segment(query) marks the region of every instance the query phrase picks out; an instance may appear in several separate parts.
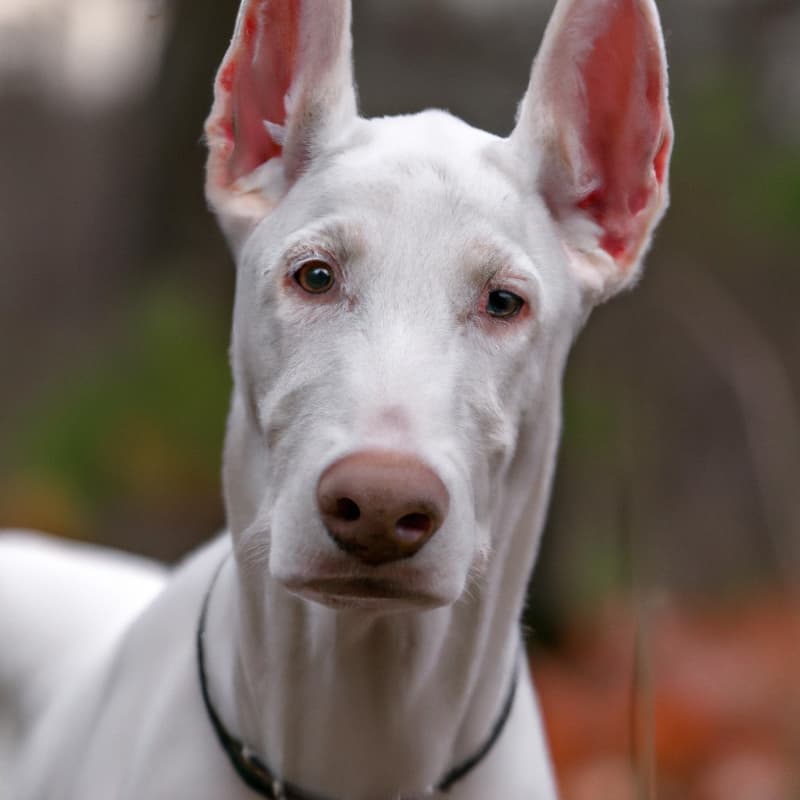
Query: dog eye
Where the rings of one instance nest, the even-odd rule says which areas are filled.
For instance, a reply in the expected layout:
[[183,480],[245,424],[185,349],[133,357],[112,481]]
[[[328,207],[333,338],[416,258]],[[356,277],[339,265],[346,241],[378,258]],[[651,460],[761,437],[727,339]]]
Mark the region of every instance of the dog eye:
[[486,311],[490,316],[501,319],[509,319],[514,317],[520,312],[526,302],[517,295],[509,291],[503,290],[496,290],[489,293],[486,305]]
[[330,290],[333,286],[335,282],[334,270],[329,264],[320,259],[311,259],[303,264],[294,275],[294,279],[303,290],[312,294],[322,294]]

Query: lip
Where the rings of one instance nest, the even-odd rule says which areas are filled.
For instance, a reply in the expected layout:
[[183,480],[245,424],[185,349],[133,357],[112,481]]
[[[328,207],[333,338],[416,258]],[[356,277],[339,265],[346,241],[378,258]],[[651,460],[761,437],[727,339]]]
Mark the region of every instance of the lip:
[[331,577],[289,580],[285,582],[286,588],[293,593],[334,608],[361,608],[386,609],[403,607],[420,609],[437,607],[444,604],[442,598],[409,585],[388,579],[371,577],[354,576],[352,577]]

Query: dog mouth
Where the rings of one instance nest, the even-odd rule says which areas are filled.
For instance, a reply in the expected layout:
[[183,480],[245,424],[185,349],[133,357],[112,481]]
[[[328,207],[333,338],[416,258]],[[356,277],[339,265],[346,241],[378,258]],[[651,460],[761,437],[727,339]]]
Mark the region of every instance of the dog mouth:
[[434,594],[400,581],[376,577],[354,576],[352,577],[330,577],[307,579],[293,579],[283,582],[287,589],[294,594],[332,608],[364,608],[379,609],[406,608],[427,609],[443,605],[446,601]]

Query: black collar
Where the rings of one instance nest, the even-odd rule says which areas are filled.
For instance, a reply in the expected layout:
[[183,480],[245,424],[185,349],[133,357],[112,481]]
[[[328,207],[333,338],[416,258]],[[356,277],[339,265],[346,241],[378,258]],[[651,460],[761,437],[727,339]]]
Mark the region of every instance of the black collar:
[[[205,707],[212,726],[221,745],[239,776],[251,789],[269,800],[332,800],[300,789],[274,775],[261,758],[245,744],[227,731],[211,701],[205,665],[205,647],[204,643],[207,615],[212,591],[221,570],[226,561],[226,557],[215,572],[202,604],[196,636],[196,653],[200,687]],[[476,767],[489,753],[499,738],[509,718],[513,706],[519,675],[519,659],[517,661],[510,687],[498,717],[483,745],[470,758],[448,771],[432,790],[428,790],[417,796],[420,800],[448,793],[450,789]]]

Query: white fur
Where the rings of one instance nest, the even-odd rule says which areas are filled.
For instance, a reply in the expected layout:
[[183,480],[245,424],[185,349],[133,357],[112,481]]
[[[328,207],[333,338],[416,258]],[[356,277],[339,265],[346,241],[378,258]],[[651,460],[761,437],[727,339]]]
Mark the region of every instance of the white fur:
[[[518,623],[547,505],[560,426],[561,378],[569,348],[598,294],[572,269],[566,231],[553,219],[536,187],[541,132],[530,133],[528,153],[519,145],[532,115],[529,106],[511,142],[480,132],[442,112],[367,121],[343,110],[337,83],[350,78],[339,60],[331,65],[333,115],[313,141],[313,156],[298,177],[276,158],[228,186],[217,177],[224,174],[224,144],[213,140],[209,195],[235,250],[238,274],[231,354],[234,385],[223,468],[230,531],[185,561],[152,599],[163,578],[149,565],[119,563],[103,579],[107,556],[16,537],[0,538],[0,640],[28,646],[0,650],[0,692],[16,692],[21,750],[13,800],[242,800],[254,796],[232,771],[212,732],[200,698],[193,645],[199,610],[215,569],[232,549],[212,593],[206,639],[211,694],[226,726],[258,752],[281,777],[326,797],[348,800],[390,800],[417,795],[481,746],[501,707],[520,654]],[[344,455],[373,448],[411,453],[434,469],[450,492],[450,511],[441,529],[413,559],[366,567],[338,549],[325,531],[313,498],[322,471]],[[486,760],[448,795],[459,800],[552,800],[555,792],[532,686],[525,671],[508,726]],[[290,273],[302,258],[322,254],[338,263],[337,293],[326,302],[313,302],[294,286]],[[345,580],[371,577],[398,589],[396,599],[347,598],[315,589],[315,580],[333,577]],[[488,281],[524,296],[531,313],[506,323],[489,317],[480,303]],[[349,10],[344,0],[322,4],[308,6],[346,21]],[[593,0],[562,0],[554,24],[566,18],[563,8]],[[73,608],[73,587],[79,587],[89,607]],[[297,138],[302,121],[290,118],[285,130]],[[292,104],[305,105],[302,86],[293,88]],[[27,670],[44,664],[42,679],[28,680]],[[652,0],[640,0],[657,28]]]

